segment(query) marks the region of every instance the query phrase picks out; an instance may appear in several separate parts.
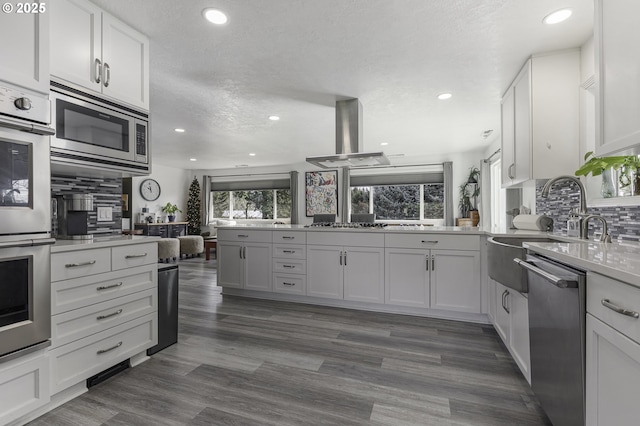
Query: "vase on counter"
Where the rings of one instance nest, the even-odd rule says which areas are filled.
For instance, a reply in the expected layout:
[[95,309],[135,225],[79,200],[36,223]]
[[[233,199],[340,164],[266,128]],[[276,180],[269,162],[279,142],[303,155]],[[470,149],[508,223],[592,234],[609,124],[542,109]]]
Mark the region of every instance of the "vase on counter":
[[602,173],[601,194],[603,198],[609,198],[617,196],[616,186],[613,179],[612,173],[612,169],[610,168],[608,169],[603,169]]

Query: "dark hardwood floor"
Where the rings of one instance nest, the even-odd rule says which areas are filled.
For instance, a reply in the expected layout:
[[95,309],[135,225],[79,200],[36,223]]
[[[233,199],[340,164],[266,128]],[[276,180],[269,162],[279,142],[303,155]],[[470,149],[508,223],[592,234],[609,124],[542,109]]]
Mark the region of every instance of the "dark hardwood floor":
[[215,262],[197,258],[180,260],[180,331],[178,343],[152,356],[150,360],[91,388],[88,392],[32,422],[36,426],[70,425],[377,425],[549,425],[528,385],[491,326],[416,317],[222,296],[216,284]]

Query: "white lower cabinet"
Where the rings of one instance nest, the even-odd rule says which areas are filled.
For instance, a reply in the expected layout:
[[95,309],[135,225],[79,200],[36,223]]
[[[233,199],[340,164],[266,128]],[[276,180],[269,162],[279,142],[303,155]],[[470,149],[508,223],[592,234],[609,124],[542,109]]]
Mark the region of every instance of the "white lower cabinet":
[[479,251],[455,250],[436,250],[397,248],[387,248],[385,252],[386,272],[386,280],[385,303],[392,304],[464,312],[477,313],[481,312],[480,255]]
[[157,344],[157,243],[153,242],[92,249],[82,249],[53,253],[51,257],[52,279],[52,345],[48,351],[50,362],[50,394],[55,394],[81,382],[92,376]]
[[336,246],[312,245],[307,247],[307,295],[319,297],[340,299],[373,303],[384,303],[384,249],[374,247]]
[[45,405],[50,401],[49,378],[50,365],[48,355],[43,350],[5,363],[0,364],[0,424],[4,425],[16,420]]
[[268,291],[272,291],[272,267],[272,244],[259,242],[242,242],[242,243],[223,241],[219,241],[217,247],[218,265],[218,285],[225,287],[242,288],[250,290]]
[[528,307],[528,299],[522,294],[501,284],[489,279],[489,286],[494,286],[494,291],[490,291],[495,297],[495,304],[494,327],[525,377],[530,384],[531,379],[530,362],[529,328]]
[[[640,288],[596,274],[589,273],[587,280],[586,359],[586,425],[591,426],[626,425],[637,424],[640,417],[640,405],[638,399],[637,383],[640,383],[640,320],[632,314],[640,312]],[[620,313],[615,310],[625,310]]]

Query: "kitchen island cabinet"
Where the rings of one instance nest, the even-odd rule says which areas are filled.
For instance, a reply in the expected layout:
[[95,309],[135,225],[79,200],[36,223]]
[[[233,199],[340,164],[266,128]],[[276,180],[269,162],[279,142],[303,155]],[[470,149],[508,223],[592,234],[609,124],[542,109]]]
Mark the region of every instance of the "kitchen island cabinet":
[[261,291],[272,291],[272,237],[271,232],[263,231],[247,231],[219,230],[217,237],[218,281],[219,286]]

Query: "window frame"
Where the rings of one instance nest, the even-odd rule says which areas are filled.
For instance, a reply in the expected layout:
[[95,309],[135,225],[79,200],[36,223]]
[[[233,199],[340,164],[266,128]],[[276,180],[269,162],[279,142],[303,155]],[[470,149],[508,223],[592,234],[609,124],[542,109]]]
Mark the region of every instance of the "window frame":
[[209,221],[222,220],[235,221],[238,223],[248,222],[271,223],[274,221],[278,221],[286,223],[290,223],[291,219],[291,209],[290,209],[288,218],[284,218],[278,217],[278,208],[277,191],[289,191],[290,202],[292,205],[293,201],[292,190],[289,188],[275,188],[273,189],[236,190],[213,190],[210,192],[225,192],[229,194],[229,201],[228,210],[230,215],[233,216],[234,208],[234,192],[243,191],[271,191],[273,198],[273,205],[274,217],[263,219],[223,217],[214,217],[215,209],[213,208],[214,198],[213,196],[210,197],[209,214]]

